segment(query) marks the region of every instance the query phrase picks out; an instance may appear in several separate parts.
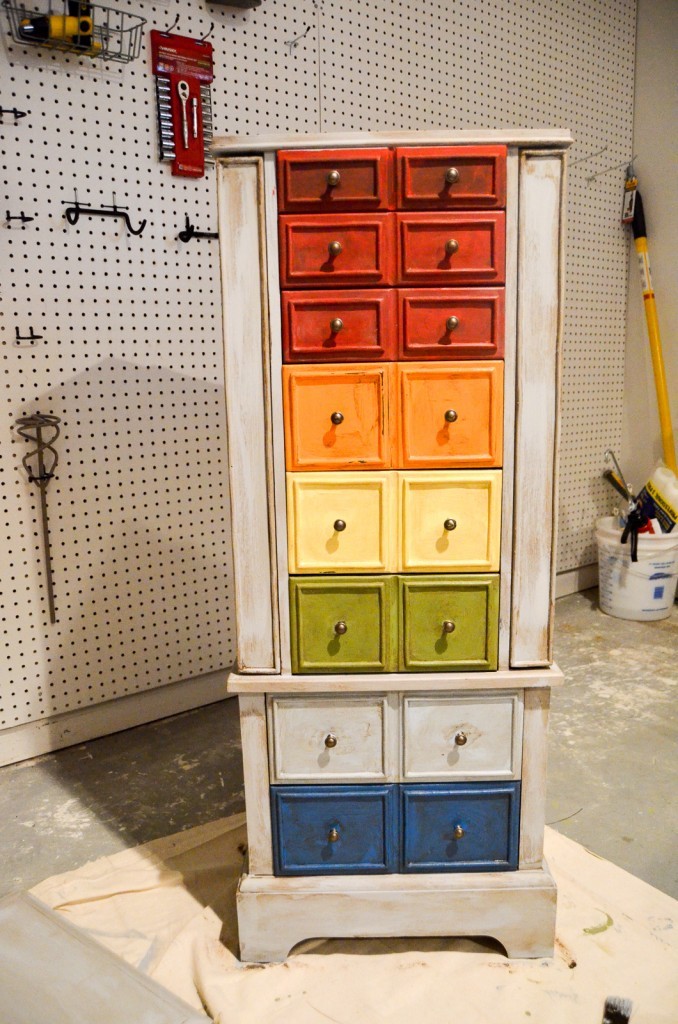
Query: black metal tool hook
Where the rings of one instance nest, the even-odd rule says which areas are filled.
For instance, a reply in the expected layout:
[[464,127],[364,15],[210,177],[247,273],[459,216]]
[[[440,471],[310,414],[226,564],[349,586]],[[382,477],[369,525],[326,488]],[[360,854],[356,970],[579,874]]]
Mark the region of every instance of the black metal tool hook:
[[136,236],[140,235],[143,231],[147,222],[144,218],[137,229],[133,228],[126,207],[118,207],[115,202],[115,198],[112,206],[99,209],[80,204],[76,194],[75,202],[65,210],[65,215],[68,223],[75,227],[82,213],[89,216],[118,217],[124,220],[129,233]]
[[174,21],[171,26],[162,33],[164,35],[170,35],[174,30],[177,26],[179,22],[179,14],[177,14]]
[[185,220],[186,225],[185,229],[179,232],[178,237],[182,242],[188,242],[192,238],[205,238],[216,239],[220,236],[215,232],[201,232],[196,230],[194,226],[190,222],[189,217],[187,214]]
[[21,336],[20,331],[18,325],[15,329],[15,334],[17,343],[24,341],[28,341],[32,344],[38,340],[42,340],[44,336],[38,335],[34,333],[32,326],[28,327],[30,332],[28,336]]
[[22,212],[18,215],[11,215],[8,210],[6,213],[6,223],[9,225],[13,221],[21,221],[22,225],[31,222],[36,218],[27,216]]
[[199,41],[202,42],[206,41],[212,34],[215,26],[213,22],[212,22],[208,31],[205,36],[201,37]]
[[20,111],[16,108],[0,108],[0,123],[4,123],[4,114],[12,114],[15,123],[21,119],[27,116],[27,112],[23,111]]

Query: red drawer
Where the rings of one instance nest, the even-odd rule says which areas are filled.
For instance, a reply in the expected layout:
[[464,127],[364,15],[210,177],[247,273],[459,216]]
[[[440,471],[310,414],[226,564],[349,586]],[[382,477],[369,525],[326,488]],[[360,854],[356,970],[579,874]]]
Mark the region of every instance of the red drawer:
[[393,153],[387,149],[359,149],[332,151],[295,151],[278,153],[277,163],[279,211],[289,213],[365,210],[379,211],[393,209],[395,205]]
[[331,362],[396,360],[397,305],[395,289],[379,290],[361,290],[351,293],[344,291],[294,291],[282,293],[283,358],[285,362]]
[[332,215],[288,215],[279,217],[280,261],[281,286],[286,287],[380,286],[393,284],[395,275],[395,214],[336,214]]
[[467,359],[489,359],[502,358],[504,353],[504,288],[432,289],[398,289],[399,325],[398,360]]
[[396,153],[398,207],[405,209],[443,209],[450,208],[497,209],[506,206],[506,147],[500,146],[445,148],[397,148]]
[[396,213],[398,250],[397,283],[404,285],[500,284],[504,282],[505,264],[505,216],[503,212],[474,212],[449,214],[423,213]]

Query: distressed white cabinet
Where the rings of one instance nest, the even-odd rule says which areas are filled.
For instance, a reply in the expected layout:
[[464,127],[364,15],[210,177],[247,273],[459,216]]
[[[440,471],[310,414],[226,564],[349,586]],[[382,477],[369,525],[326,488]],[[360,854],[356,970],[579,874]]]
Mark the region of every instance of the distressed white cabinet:
[[217,139],[219,207],[237,650],[228,690],[239,695],[249,850],[237,897],[242,960],[278,961],[309,937],[490,935],[514,957],[552,954],[557,890],[542,857],[549,689],[562,680],[551,654],[564,175],[567,131],[391,132]]

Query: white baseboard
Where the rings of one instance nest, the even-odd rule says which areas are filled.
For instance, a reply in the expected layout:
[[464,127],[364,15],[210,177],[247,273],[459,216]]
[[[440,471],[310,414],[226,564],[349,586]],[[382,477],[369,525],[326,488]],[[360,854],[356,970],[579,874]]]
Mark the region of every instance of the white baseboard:
[[226,691],[227,671],[219,671],[196,678],[179,682],[55,716],[24,724],[0,732],[0,765],[12,764],[50,752],[213,703],[229,696]]
[[557,574],[556,579],[555,596],[558,598],[582,591],[598,585],[598,566],[596,562],[592,564],[578,567],[572,570],[562,572]]

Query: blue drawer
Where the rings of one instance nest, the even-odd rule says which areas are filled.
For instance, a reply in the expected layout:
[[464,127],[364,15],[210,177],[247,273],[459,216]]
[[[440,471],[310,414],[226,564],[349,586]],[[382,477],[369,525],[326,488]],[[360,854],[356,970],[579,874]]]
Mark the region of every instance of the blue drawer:
[[392,873],[398,871],[397,787],[393,785],[320,785],[316,786],[271,786],[274,868],[275,875],[354,874]]
[[402,853],[400,870],[405,872],[493,871],[518,869],[520,782],[506,783],[476,783],[445,785],[404,785],[400,787],[402,832]]

